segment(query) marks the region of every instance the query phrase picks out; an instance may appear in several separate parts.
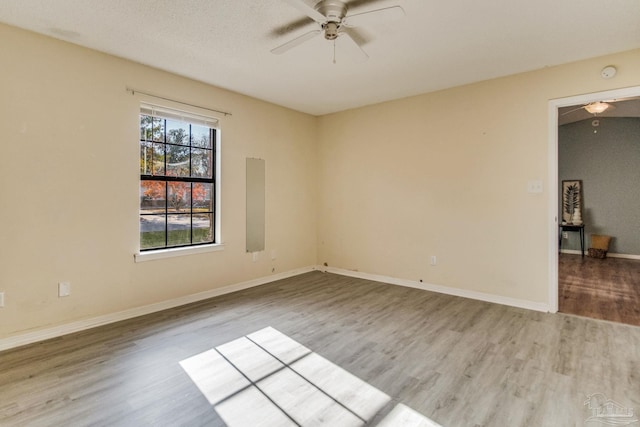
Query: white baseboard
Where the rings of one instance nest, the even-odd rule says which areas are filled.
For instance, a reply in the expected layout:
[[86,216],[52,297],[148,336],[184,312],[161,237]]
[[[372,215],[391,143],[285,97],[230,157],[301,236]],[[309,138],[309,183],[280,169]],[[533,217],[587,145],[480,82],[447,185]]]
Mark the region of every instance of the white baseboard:
[[640,255],[626,254],[611,253],[607,253],[607,257],[617,258],[632,259],[636,260],[640,260]]
[[[628,254],[623,254],[607,252],[607,257],[616,258],[632,259],[636,260],[640,260],[640,255]],[[572,254],[581,255],[581,251],[579,250],[574,250],[564,249],[566,250],[561,250],[561,253]],[[584,252],[586,257],[588,251],[586,249]]]
[[230,293],[254,287],[295,276],[316,270],[315,265],[255,279],[231,285],[152,304],[87,319],[77,321],[53,327],[38,330],[6,338],[0,339],[0,351],[6,350],[33,343],[108,324],[172,308]]
[[[0,339],[0,351],[6,350],[112,323],[180,306],[195,302],[284,279],[316,270],[323,271],[340,275],[413,288],[504,305],[544,312],[549,312],[549,306],[545,303],[539,303],[502,296],[403,279],[330,267],[318,266],[311,266],[239,283],[148,305],[77,321],[53,327],[38,330],[6,338]],[[562,252],[581,254],[579,250],[571,252],[563,250]],[[629,255],[620,257],[633,257],[640,260],[640,256]],[[619,254],[607,254],[612,257]]]
[[[580,250],[576,250],[562,249],[560,252],[564,254],[570,254],[581,255],[582,252]],[[584,252],[586,257],[587,252],[586,249]]]
[[429,291],[477,300],[531,310],[543,312],[549,312],[550,308],[548,304],[535,302],[479,292],[431,284],[386,276],[372,274],[337,268],[318,266],[316,269],[321,271],[379,282],[419,289]]

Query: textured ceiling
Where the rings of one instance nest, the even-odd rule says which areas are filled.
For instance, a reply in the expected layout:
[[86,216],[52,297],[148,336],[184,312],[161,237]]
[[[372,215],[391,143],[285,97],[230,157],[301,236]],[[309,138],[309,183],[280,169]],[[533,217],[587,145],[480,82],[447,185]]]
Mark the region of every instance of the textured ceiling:
[[332,63],[333,43],[318,37],[281,55],[271,54],[271,49],[295,37],[314,29],[317,25],[284,0],[1,0],[0,21],[155,67],[311,114],[319,115],[478,81],[640,47],[640,0],[467,0],[445,1],[411,0],[353,0],[348,2],[351,14],[398,4],[404,8],[406,16],[398,21],[380,23],[374,27],[359,27],[354,34],[370,57],[366,62],[356,62],[340,44],[336,45],[336,63]]

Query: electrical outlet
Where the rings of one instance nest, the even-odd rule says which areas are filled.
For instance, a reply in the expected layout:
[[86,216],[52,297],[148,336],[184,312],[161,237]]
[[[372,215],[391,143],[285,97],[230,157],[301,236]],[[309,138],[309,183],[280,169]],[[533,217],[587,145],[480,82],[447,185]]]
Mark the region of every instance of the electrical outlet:
[[71,289],[71,284],[68,282],[61,282],[59,283],[58,284],[58,296],[61,297],[65,297],[70,295]]
[[543,191],[543,184],[541,180],[529,180],[527,184],[527,189],[529,193],[542,193]]
[[568,239],[568,232],[563,232],[562,235],[563,239]]
[[0,292],[0,308],[4,307],[4,292]]

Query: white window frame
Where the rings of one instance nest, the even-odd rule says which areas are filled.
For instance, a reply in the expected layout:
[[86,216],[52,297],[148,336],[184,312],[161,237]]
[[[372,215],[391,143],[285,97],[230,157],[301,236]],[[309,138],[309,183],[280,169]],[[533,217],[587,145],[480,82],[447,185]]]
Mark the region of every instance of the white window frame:
[[[220,251],[224,249],[222,241],[221,218],[221,127],[220,119],[202,113],[195,108],[186,111],[170,106],[141,101],[139,114],[149,114],[167,118],[171,118],[207,126],[216,129],[213,149],[214,161],[214,194],[215,192],[213,211],[214,243],[172,248],[153,249],[142,251],[138,245],[138,251],[134,254],[135,263],[175,257]],[[138,231],[138,244],[140,244],[139,229]],[[138,186],[141,179],[138,179]]]

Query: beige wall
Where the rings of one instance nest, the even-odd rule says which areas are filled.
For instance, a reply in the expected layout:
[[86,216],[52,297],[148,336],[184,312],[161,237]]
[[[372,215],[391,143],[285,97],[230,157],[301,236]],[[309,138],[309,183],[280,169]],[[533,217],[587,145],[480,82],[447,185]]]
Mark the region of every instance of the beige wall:
[[[499,79],[316,118],[76,46],[0,25],[3,52],[0,56],[0,125],[2,152],[0,159],[0,291],[5,291],[6,307],[0,310],[0,338],[160,302],[270,275],[272,267],[284,272],[326,262],[331,266],[538,302],[547,302],[549,258],[548,239],[548,99],[640,84],[640,51],[636,51]],[[125,91],[127,86],[233,112],[233,117],[222,118],[222,228],[225,251],[134,264],[138,244],[138,99]],[[266,159],[267,193],[266,252],[256,263],[245,252],[245,157]],[[619,73],[612,81],[599,78],[599,70],[608,63],[618,65]],[[544,180],[544,194],[530,194],[525,190],[529,179]],[[72,296],[60,299],[56,295],[58,281],[72,282]],[[437,255],[437,266],[428,266],[429,256]],[[271,250],[277,251],[277,261],[270,262]]]
[[[548,303],[550,255],[548,239],[549,216],[548,159],[548,107],[550,99],[631,86],[640,85],[640,50],[493,80],[325,116],[320,119],[319,163],[318,262],[334,267],[508,297],[538,303]],[[619,72],[613,80],[603,80],[599,71],[608,64],[617,65]],[[528,180],[543,180],[543,194],[527,193]],[[431,255],[437,256],[437,265],[429,266]]]
[[[0,26],[2,50],[0,57],[0,132],[2,136],[0,162],[0,290],[5,292],[5,307],[0,309],[0,338],[129,309],[270,275],[274,267],[277,274],[316,264],[316,118],[83,48],[5,26]],[[224,251],[134,264],[133,254],[138,250],[138,98],[125,91],[126,85],[196,104],[232,111],[233,117],[222,118],[222,226]],[[245,251],[245,157],[258,157],[266,160],[266,251],[256,263]],[[57,298],[57,282],[71,281],[72,296]],[[278,252],[275,262],[270,261],[271,250]]]

